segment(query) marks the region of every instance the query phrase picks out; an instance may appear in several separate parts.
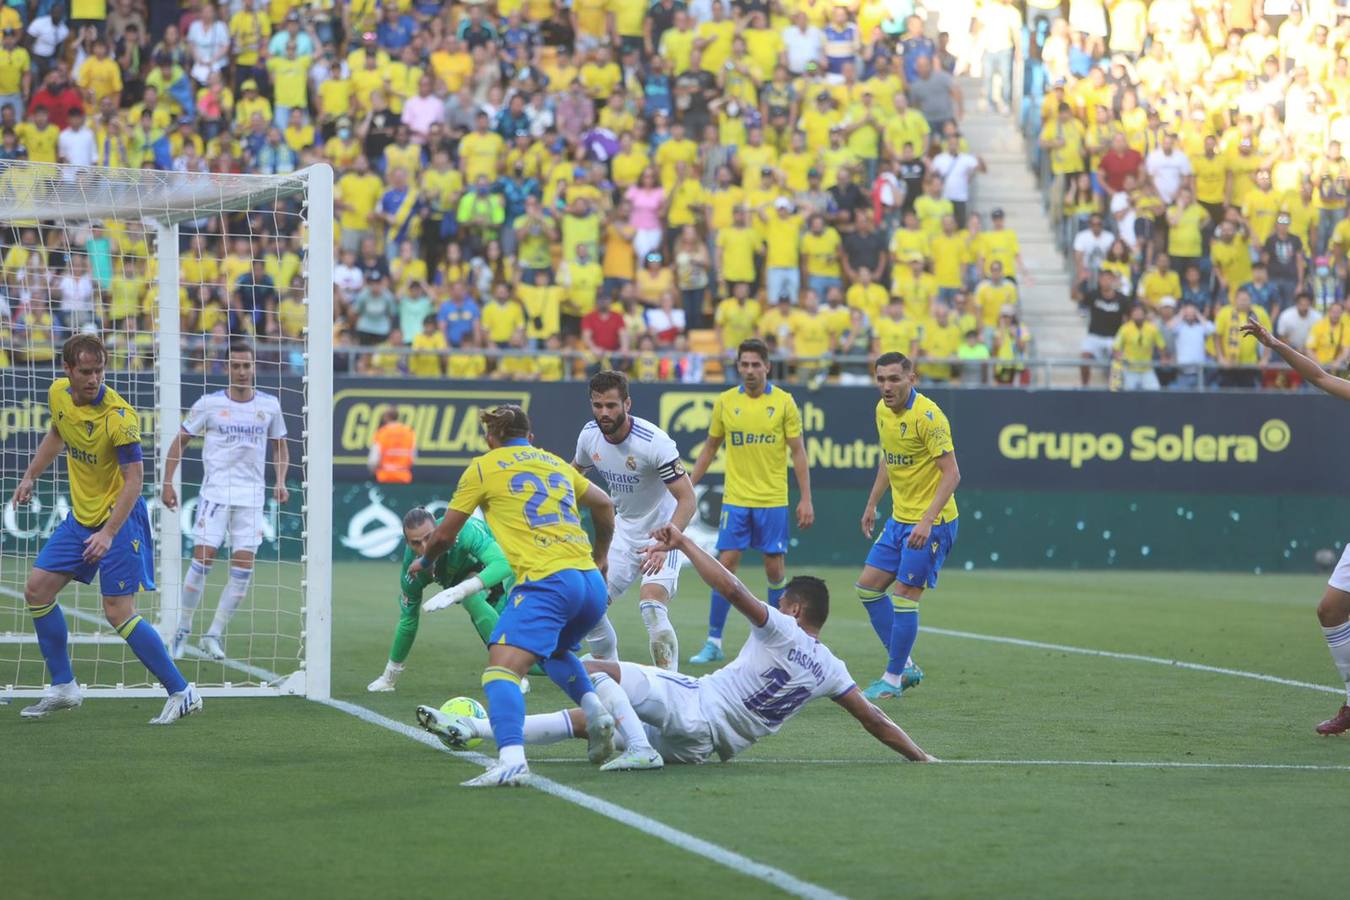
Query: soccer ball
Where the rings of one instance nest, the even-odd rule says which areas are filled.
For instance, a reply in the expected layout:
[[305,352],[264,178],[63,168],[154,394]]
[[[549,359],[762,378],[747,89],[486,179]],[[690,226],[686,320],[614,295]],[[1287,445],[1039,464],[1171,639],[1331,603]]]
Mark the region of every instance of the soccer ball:
[[[485,709],[478,701],[468,697],[457,697],[446,701],[440,708],[440,712],[450,715],[484,720],[489,717]],[[463,749],[473,749],[482,743],[481,738],[474,738],[463,744]]]

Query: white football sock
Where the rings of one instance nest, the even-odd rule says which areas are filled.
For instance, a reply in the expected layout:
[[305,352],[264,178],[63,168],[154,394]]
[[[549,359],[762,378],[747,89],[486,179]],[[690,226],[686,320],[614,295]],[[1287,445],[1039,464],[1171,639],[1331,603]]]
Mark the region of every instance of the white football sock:
[[404,664],[388,660],[383,675],[390,685],[396,684],[398,677],[401,675],[405,668]]
[[643,621],[650,635],[654,636],[657,632],[674,630],[668,616],[668,610],[666,604],[655,600],[640,601],[640,613]]
[[588,723],[595,721],[597,717],[606,714],[608,711],[606,706],[600,699],[595,691],[591,691],[582,696],[580,704]]
[[707,639],[708,641],[718,648],[721,649],[723,645],[723,640],[721,637],[717,637],[709,636]]
[[[574,737],[570,716],[566,710],[553,713],[530,715],[525,718],[524,729],[524,742],[529,745],[556,743]],[[490,725],[486,720],[474,720],[476,729],[487,732],[478,736],[488,738],[492,737]]]
[[615,720],[616,728],[628,749],[644,750],[651,749],[643,724],[637,715],[624,689],[610,677],[603,673],[593,673],[592,678],[596,692]]
[[498,760],[499,764],[506,766],[526,763],[526,759],[523,745],[516,745],[508,747],[500,747]]
[[1324,635],[1327,641],[1332,658],[1346,685],[1347,698],[1346,702],[1350,705],[1350,621],[1337,626],[1331,627],[1323,627]]
[[201,600],[204,590],[206,579],[211,567],[209,563],[203,563],[194,559],[189,566],[181,591],[181,607],[177,629],[178,633],[190,633],[193,615]]
[[603,660],[617,660],[617,634],[607,615],[602,618],[600,622],[586,637],[591,655],[594,659]]
[[223,637],[230,620],[247,593],[252,576],[252,569],[244,569],[231,566],[227,583],[222,592],[216,612],[206,635],[218,638]]

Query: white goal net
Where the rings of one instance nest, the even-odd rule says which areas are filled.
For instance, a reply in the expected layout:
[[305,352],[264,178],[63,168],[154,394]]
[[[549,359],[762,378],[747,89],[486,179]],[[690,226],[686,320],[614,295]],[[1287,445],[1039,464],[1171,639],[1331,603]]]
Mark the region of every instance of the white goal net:
[[[52,380],[63,377],[60,346],[72,334],[97,333],[108,348],[106,383],[138,411],[142,427],[146,501],[156,542],[155,588],[136,595],[137,609],[175,649],[182,674],[206,695],[329,695],[332,337],[332,171],[321,165],[286,176],[255,176],[71,167],[17,162],[0,164],[0,545],[0,696],[36,695],[49,680],[24,600],[24,585],[44,543],[71,509],[65,458],[59,458],[37,482],[32,502],[16,506],[11,495],[51,423],[47,401]],[[130,696],[162,693],[156,681],[104,619],[98,578],[90,586],[74,581],[57,597],[68,621],[70,654],[77,680],[91,691]],[[265,444],[265,482],[260,489],[237,474],[215,476],[204,499],[206,439],[219,461]],[[181,432],[181,462],[166,480],[166,455]],[[199,545],[218,544],[210,561],[203,557]]]

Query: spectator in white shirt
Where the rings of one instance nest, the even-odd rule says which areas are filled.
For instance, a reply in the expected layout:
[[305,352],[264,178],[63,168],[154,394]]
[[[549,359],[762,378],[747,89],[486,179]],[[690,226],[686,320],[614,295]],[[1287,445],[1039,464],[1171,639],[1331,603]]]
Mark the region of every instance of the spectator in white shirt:
[[1296,297],[1295,304],[1284,309],[1277,318],[1275,328],[1276,335],[1292,347],[1300,350],[1306,347],[1309,335],[1313,326],[1322,318],[1322,313],[1313,308],[1311,295],[1305,292],[1299,292]]
[[966,226],[967,207],[970,197],[971,186],[977,174],[987,171],[984,161],[977,156],[961,149],[961,137],[958,131],[947,136],[944,151],[932,160],[932,168],[943,180],[942,196],[953,203],[954,213],[959,228]]
[[1186,183],[1193,173],[1188,157],[1176,147],[1176,135],[1168,131],[1163,137],[1161,146],[1150,152],[1145,159],[1145,169],[1163,201],[1170,206],[1174,201],[1178,192]]
[[58,290],[60,298],[60,310],[65,320],[66,327],[74,332],[95,321],[94,286],[90,273],[86,255],[73,254],[71,258],[71,266],[60,279]]
[[333,268],[333,283],[338,292],[338,298],[349,303],[364,286],[364,272],[358,264],[356,252],[352,250],[342,250],[340,263]]
[[1075,281],[1081,291],[1085,291],[1095,282],[1096,274],[1100,269],[1115,240],[1114,236],[1103,228],[1104,223],[1101,213],[1094,213],[1090,216],[1088,227],[1079,232],[1075,237],[1072,244],[1075,268]]
[[68,117],[67,128],[60,132],[57,148],[59,161],[74,166],[91,166],[96,158],[96,142],[94,132],[87,126],[84,112],[78,108],[72,110]]
[[1178,370],[1175,381],[1170,386],[1175,389],[1196,389],[1200,387],[1206,364],[1210,361],[1207,349],[1207,338],[1215,332],[1214,323],[1201,317],[1199,309],[1193,304],[1183,304],[1179,316],[1174,317],[1168,326],[1175,349],[1175,363]]
[[59,48],[71,34],[64,3],[58,2],[51,7],[49,14],[35,17],[27,28],[27,35],[32,38],[31,51],[34,63],[38,70],[38,80],[42,80],[55,63]]
[[211,73],[223,70],[229,62],[230,38],[227,26],[218,19],[215,4],[207,3],[202,6],[201,16],[192,23],[185,38],[191,50],[192,65],[190,71],[192,78],[200,84],[205,85]]
[[793,18],[793,24],[783,30],[782,33],[788,70],[794,75],[799,76],[805,73],[808,63],[821,61],[824,49],[824,33],[809,24],[805,13],[799,11]]

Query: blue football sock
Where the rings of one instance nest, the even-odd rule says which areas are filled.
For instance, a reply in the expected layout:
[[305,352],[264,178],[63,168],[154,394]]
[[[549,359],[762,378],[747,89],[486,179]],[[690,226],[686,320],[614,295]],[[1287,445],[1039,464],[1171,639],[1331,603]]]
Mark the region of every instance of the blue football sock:
[[53,685],[68,683],[74,680],[72,668],[67,649],[68,631],[62,610],[55,600],[43,607],[29,607],[29,611],[33,619],[39,647],[46,663]]
[[786,575],[778,582],[768,584],[768,604],[775,609],[779,608],[780,600],[785,590],[787,582]]
[[856,594],[863,604],[868,615],[872,627],[883,645],[889,648],[891,639],[893,614],[892,605],[885,591],[877,591],[865,588],[859,585],[855,585]]
[[489,720],[498,748],[524,745],[525,702],[520,689],[520,676],[503,667],[488,666],[482,677],[482,684],[488,707]]
[[581,704],[583,696],[594,691],[594,686],[584,666],[573,652],[567,651],[562,655],[543,660],[543,668],[551,680],[565,692],[574,703]]
[[721,640],[730,609],[730,603],[718,591],[711,591],[708,637]]
[[892,596],[893,619],[889,645],[889,660],[886,671],[892,675],[900,675],[903,671],[912,651],[918,633],[919,621],[918,601],[898,596]]
[[179,692],[187,687],[187,682],[174,663],[156,629],[147,622],[138,614],[116,629],[143,664],[161,683],[170,694]]

